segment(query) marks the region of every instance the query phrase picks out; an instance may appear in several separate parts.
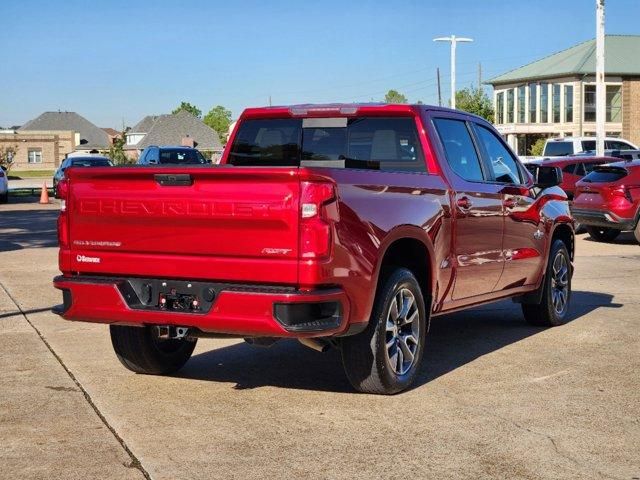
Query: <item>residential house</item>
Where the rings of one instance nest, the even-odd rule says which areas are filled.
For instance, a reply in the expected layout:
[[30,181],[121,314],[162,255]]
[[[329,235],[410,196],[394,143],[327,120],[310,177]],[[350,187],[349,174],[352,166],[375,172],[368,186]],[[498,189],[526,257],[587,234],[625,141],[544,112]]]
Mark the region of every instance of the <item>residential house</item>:
[[[493,78],[488,81],[494,88],[493,98],[496,126],[519,155],[528,155],[533,144],[538,138],[578,136],[594,136],[596,129],[595,40],[589,40]],[[605,41],[606,127],[606,136],[621,137],[640,145],[640,54],[640,36],[630,35],[606,35]]]
[[90,122],[83,117],[74,112],[46,112],[17,129],[5,130],[0,132],[0,148],[9,148],[14,150],[12,166],[13,170],[44,169],[50,170],[57,168],[68,154],[74,152],[89,152],[95,150],[101,151],[108,150],[110,146],[110,141],[107,133]]
[[131,158],[136,158],[147,146],[173,146],[178,145],[193,146],[202,152],[210,154],[214,162],[220,157],[223,149],[218,133],[207,125],[200,119],[185,111],[177,112],[179,113],[145,117],[126,133],[126,144],[123,148]]

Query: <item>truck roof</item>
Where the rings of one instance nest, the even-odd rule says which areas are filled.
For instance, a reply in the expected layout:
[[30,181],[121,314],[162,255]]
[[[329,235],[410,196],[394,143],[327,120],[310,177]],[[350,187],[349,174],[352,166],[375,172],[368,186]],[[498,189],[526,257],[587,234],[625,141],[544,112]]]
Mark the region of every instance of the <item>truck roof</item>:
[[316,104],[299,104],[279,106],[251,107],[244,110],[239,118],[292,117],[328,117],[362,115],[382,115],[387,114],[398,115],[414,113],[419,110],[440,111],[462,114],[486,121],[482,117],[466,112],[438,106],[419,104],[391,104],[383,103],[338,103]]

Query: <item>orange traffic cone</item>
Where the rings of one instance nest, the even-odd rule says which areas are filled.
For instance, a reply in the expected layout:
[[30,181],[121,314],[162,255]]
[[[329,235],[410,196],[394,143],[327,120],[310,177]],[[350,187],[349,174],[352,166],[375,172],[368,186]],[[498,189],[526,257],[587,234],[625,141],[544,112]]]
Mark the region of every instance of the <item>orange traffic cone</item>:
[[39,203],[42,204],[49,204],[49,198],[48,191],[46,183],[44,180],[43,184]]

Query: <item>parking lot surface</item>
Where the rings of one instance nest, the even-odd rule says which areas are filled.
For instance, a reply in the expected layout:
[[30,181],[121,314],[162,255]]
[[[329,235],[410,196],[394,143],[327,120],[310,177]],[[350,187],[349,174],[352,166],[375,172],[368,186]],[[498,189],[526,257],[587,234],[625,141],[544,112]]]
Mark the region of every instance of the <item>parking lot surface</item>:
[[640,479],[640,247],[628,233],[611,244],[595,243],[582,234],[578,237],[570,323],[552,330],[527,326],[517,305],[507,301],[433,320],[425,361],[415,388],[392,398],[354,394],[345,377],[337,351],[321,354],[288,340],[264,350],[235,340],[200,340],[194,356],[176,377],[138,376],[124,369],[113,354],[107,326],[66,322],[48,311],[62,299],[50,281],[58,273],[55,228],[57,205],[11,204],[0,206],[0,411],[0,458],[6,478],[57,478],[250,479],[273,478],[521,478],[534,479],[591,478]]

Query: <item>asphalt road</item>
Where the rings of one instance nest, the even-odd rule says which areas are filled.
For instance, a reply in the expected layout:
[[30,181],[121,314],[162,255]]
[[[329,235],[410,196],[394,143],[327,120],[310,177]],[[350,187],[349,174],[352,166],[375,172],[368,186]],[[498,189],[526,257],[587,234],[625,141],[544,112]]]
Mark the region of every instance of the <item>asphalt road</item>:
[[121,367],[111,349],[106,326],[66,322],[48,312],[61,299],[50,283],[57,270],[55,230],[56,206],[11,203],[0,207],[0,472],[1,478],[130,478],[183,479],[342,478],[348,479],[497,478],[557,479],[570,478],[640,479],[640,248],[628,234],[611,244],[600,244],[579,236],[570,323],[550,330],[526,325],[517,306],[508,301],[434,320],[425,361],[415,389],[390,398],[352,393],[336,352],[321,354],[287,340],[265,350],[236,341],[200,340],[194,356],[176,377],[137,376]]

